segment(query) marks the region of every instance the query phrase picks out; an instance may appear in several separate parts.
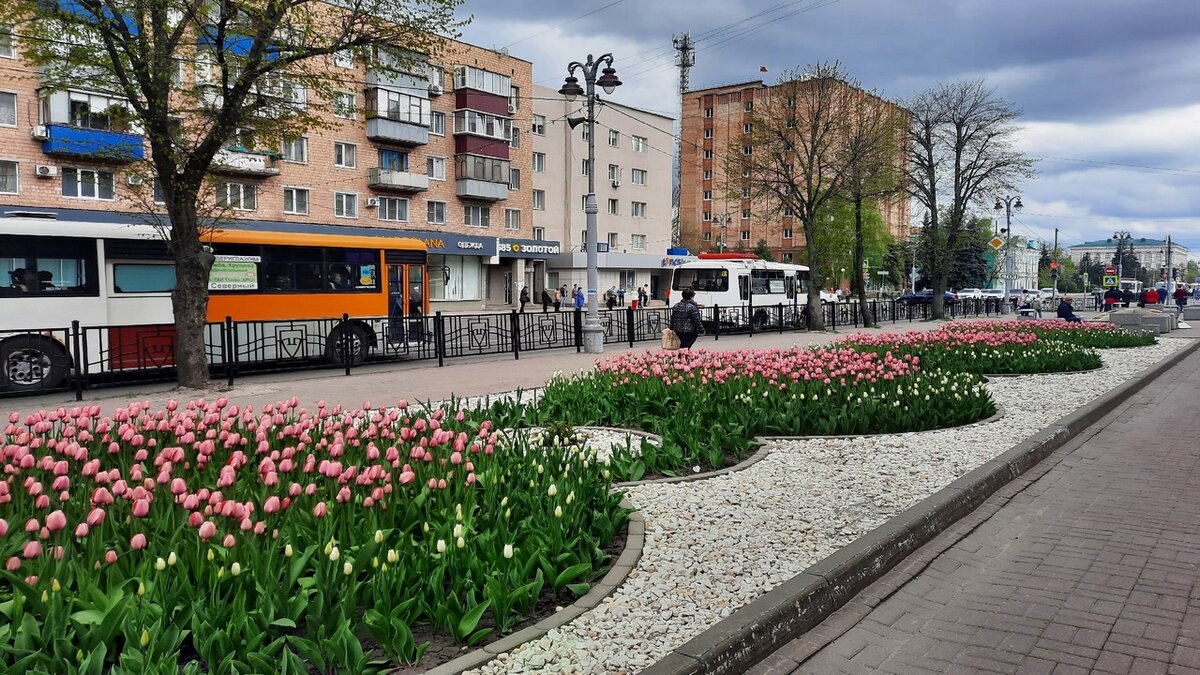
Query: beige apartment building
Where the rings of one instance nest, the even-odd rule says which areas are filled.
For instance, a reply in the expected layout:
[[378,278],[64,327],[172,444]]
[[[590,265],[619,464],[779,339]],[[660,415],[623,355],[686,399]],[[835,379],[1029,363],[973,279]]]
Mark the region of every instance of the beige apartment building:
[[[669,282],[671,265],[684,259],[667,254],[671,243],[672,196],[673,118],[606,100],[596,108],[595,189],[598,208],[599,291],[625,288],[627,303],[639,287],[646,286],[652,296],[662,299]],[[584,118],[581,101],[570,102],[551,88],[537,86],[534,90],[532,130],[533,149],[532,198],[534,237],[562,240],[562,252],[547,261],[547,284],[552,287],[586,286],[586,216],[583,203],[588,191],[587,123],[571,126],[568,120]]]
[[[777,212],[748,198],[729,199],[722,157],[733,148],[743,146],[738,140],[748,136],[754,102],[771,96],[774,87],[758,80],[686,92],[683,97],[680,215],[681,244],[695,251],[753,251],[762,239],[776,260],[799,263],[803,261],[804,239],[803,224],[793,215]],[[909,200],[903,196],[881,203],[882,216],[892,236],[899,240],[907,240],[910,235]]]
[[[275,230],[419,237],[428,245],[430,273],[427,294],[436,309],[471,309],[515,303],[523,283],[540,288],[548,258],[558,253],[558,241],[535,241],[532,213],[532,142],[525,130],[531,125],[532,63],[503,53],[452,41],[436,62],[397,77],[350,58],[332,57],[333,67],[345,70],[345,88],[336,101],[324,102],[330,125],[277,147],[260,147],[242,138],[222,149],[212,170],[234,218],[266,222]],[[22,60],[20,38],[0,33],[0,235],[5,214],[37,212],[52,230],[56,222],[97,222],[127,216],[132,220],[146,200],[133,197],[149,150],[135,129],[116,127],[103,111],[124,103],[90,87],[86,80],[68,91],[42,90],[34,69]],[[190,69],[180,77],[204,77],[202,71]],[[114,153],[132,161],[113,163]],[[305,105],[303,91],[293,97]],[[126,152],[108,152],[117,145]]]

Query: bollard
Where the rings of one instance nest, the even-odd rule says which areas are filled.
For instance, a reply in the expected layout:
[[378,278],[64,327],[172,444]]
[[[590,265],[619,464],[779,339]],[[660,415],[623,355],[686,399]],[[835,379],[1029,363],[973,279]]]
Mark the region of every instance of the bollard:
[[435,313],[435,322],[434,326],[435,338],[435,348],[439,367],[443,367],[445,354],[445,341],[444,318],[440,310]]
[[348,313],[343,313],[341,327],[341,331],[343,350],[342,354],[345,372],[346,377],[350,375],[352,357],[351,348],[352,348],[351,341],[350,330],[348,324]]
[[630,306],[626,308],[626,317],[628,341],[630,349],[634,348],[635,338],[635,322],[633,304],[637,300],[633,300]]
[[73,357],[74,377],[74,386],[75,400],[78,402],[83,400],[83,381],[80,330],[80,322],[77,320],[73,320],[71,326],[71,337]]
[[[221,338],[222,360],[225,366],[227,375],[227,386],[233,387],[234,382],[234,365],[231,361],[230,356],[230,348],[233,337],[234,330],[231,316],[226,316],[222,325]],[[236,359],[236,349],[233,349],[234,356]]]
[[510,326],[512,345],[512,349],[515,360],[519,360],[519,346],[520,332],[519,325],[520,319],[516,310],[512,310],[511,313]]

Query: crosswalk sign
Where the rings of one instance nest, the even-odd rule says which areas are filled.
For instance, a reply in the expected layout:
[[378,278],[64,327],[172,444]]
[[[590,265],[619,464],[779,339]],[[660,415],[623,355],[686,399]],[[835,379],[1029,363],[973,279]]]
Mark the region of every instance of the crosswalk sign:
[[1103,277],[1103,281],[1102,285],[1105,287],[1117,287],[1118,283],[1118,279],[1116,275],[1106,275]]

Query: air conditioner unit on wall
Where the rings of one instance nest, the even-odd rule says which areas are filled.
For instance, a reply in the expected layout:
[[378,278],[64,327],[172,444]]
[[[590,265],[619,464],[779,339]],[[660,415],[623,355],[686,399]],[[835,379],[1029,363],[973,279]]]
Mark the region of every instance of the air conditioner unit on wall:
[[144,184],[145,180],[141,175],[135,174],[127,174],[126,181],[127,185],[132,186],[140,186]]
[[515,104],[511,103],[508,106],[508,112],[510,115],[516,113],[517,107]]
[[38,177],[55,177],[58,173],[58,169],[56,166],[46,165],[37,165],[35,172]]
[[444,93],[443,85],[434,83],[436,84],[430,84],[428,88],[428,93],[432,96],[438,96]]
[[32,128],[31,135],[32,139],[41,141],[48,139],[49,135],[48,129],[46,125],[37,125]]
[[619,188],[621,185],[621,181],[617,179],[613,179],[611,182],[613,188]]
[[371,197],[366,199],[365,205],[369,208],[372,207],[377,207],[379,203],[379,198]]

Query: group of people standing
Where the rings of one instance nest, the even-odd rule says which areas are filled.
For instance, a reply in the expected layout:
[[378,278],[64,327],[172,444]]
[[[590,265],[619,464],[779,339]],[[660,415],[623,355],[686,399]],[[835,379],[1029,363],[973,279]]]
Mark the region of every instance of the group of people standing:
[[1104,306],[1102,311],[1113,311],[1119,305],[1127,307],[1136,302],[1138,307],[1145,307],[1149,305],[1165,305],[1168,299],[1172,299],[1181,311],[1188,303],[1188,291],[1182,286],[1176,286],[1173,292],[1168,293],[1167,289],[1152,287],[1144,290],[1138,295],[1127,289],[1123,290],[1115,288],[1108,289],[1103,295]]
[[[569,291],[565,284],[558,288],[546,288],[542,291],[540,300],[543,308],[543,313],[548,313],[551,307],[557,312],[563,310],[577,309],[584,310],[586,303],[586,292],[581,286],[573,285]],[[625,304],[626,289],[614,286],[605,292],[603,300],[609,311]],[[634,302],[634,307],[645,307],[649,299],[649,291],[644,285],[637,289],[637,298]],[[526,304],[530,302],[530,295],[528,287],[523,287],[520,292],[519,300],[520,304],[520,312],[524,313]]]

